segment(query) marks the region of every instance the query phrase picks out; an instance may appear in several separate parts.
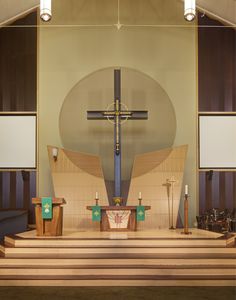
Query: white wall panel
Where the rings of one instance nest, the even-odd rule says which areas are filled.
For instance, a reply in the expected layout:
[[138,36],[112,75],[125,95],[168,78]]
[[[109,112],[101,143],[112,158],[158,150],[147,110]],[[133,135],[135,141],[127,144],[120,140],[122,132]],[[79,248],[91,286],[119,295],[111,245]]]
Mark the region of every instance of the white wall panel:
[[16,116],[2,115],[0,118],[0,168],[36,168],[36,116]]
[[236,168],[236,116],[199,116],[199,128],[200,162],[200,168]]

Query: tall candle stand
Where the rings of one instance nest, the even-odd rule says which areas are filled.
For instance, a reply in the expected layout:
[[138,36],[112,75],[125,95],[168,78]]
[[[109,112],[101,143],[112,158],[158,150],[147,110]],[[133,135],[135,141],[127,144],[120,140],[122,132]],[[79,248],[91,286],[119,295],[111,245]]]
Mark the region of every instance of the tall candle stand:
[[171,196],[172,200],[171,198],[172,201],[171,206],[171,224],[170,229],[175,229],[174,225],[173,224],[174,207],[174,183],[176,183],[176,180],[173,178],[172,177],[169,181],[169,182],[171,185],[171,191],[172,191]]
[[169,228],[171,227],[170,212],[170,190],[171,184],[169,180],[170,179],[166,179],[166,182],[162,185],[166,187],[167,191],[168,208],[168,212],[169,224]]
[[185,235],[191,234],[193,233],[189,231],[188,224],[188,194],[186,193],[185,192],[184,208],[184,231],[180,233],[183,234],[187,234]]

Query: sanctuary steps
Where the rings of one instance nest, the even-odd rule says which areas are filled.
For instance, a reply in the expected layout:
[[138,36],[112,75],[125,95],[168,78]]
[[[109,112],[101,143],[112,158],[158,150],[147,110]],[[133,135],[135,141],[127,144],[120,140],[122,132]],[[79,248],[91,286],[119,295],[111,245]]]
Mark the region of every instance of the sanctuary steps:
[[186,237],[178,231],[169,233],[169,231],[163,232],[107,233],[79,233],[67,234],[60,238],[37,238],[34,231],[28,232],[18,235],[5,237],[5,243],[1,246],[0,271],[0,286],[38,286],[42,285],[51,286],[55,285],[70,286],[191,286],[234,286],[236,282],[236,249],[234,245],[234,236],[226,237],[219,234],[209,233],[202,231],[193,230],[193,235]]

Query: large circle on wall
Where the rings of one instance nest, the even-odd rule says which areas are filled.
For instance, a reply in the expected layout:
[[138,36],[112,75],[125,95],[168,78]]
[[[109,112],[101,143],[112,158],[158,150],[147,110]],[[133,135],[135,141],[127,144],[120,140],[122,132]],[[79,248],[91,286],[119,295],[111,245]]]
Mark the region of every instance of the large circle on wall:
[[[70,91],[65,99],[60,112],[59,126],[62,143],[64,148],[80,152],[98,155],[101,157],[104,175],[106,180],[114,180],[114,164],[113,156],[114,142],[114,126],[107,120],[87,120],[87,110],[106,110],[114,101],[114,68],[110,67],[96,71],[79,81]],[[175,138],[176,130],[176,118],[173,105],[169,97],[160,84],[142,72],[128,68],[121,68],[121,102],[130,110],[148,110],[148,120],[128,120],[121,125],[122,174],[122,180],[129,180],[135,155],[158,150],[172,146]]]

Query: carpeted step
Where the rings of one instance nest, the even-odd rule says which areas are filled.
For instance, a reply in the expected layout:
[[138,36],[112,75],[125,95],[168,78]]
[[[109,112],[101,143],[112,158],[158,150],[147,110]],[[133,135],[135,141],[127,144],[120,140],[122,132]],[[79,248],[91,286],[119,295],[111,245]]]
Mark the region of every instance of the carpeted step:
[[55,258],[50,259],[44,258],[2,258],[0,261],[0,268],[43,268],[61,268],[71,268],[69,269],[83,268],[130,268],[134,267],[139,268],[185,268],[195,268],[202,269],[206,268],[210,269],[219,268],[236,268],[236,259],[218,259],[204,259],[206,258],[198,259],[200,258],[190,259],[185,258],[183,259],[149,259],[113,259],[103,258],[99,259],[97,258],[87,259]]
[[25,257],[44,258],[48,257],[57,258],[133,258],[201,258],[236,258],[236,248],[161,248],[157,247],[147,248],[137,248],[133,247],[125,248],[116,247],[112,248],[107,247],[105,248],[54,248],[51,247],[47,248],[26,248],[2,247],[0,250],[2,251],[5,257]]

